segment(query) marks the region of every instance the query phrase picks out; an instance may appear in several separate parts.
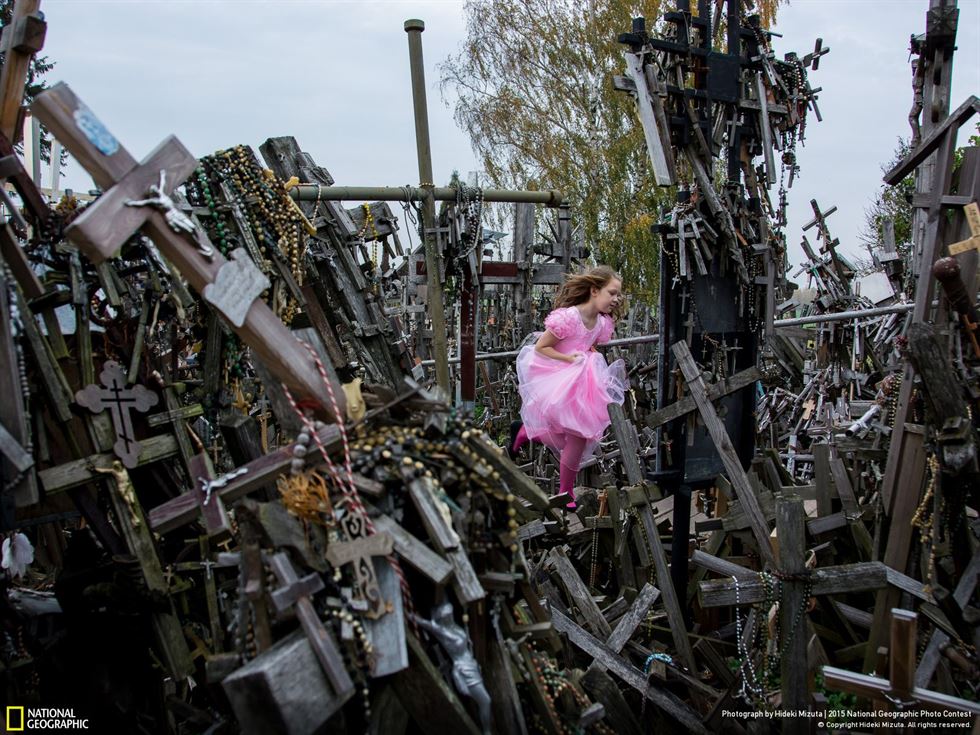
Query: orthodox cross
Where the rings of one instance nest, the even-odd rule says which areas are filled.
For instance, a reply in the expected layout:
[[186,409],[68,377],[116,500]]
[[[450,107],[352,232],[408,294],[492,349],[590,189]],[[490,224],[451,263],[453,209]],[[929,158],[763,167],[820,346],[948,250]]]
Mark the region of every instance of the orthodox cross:
[[[196,160],[174,135],[167,138],[139,164],[83,102],[62,82],[36,99],[31,110],[45,124],[106,192],[66,229],[66,233],[96,264],[113,255],[137,229],[143,229],[198,293],[220,310],[238,336],[249,346],[274,375],[295,393],[297,400],[314,399],[329,415],[334,413],[332,399],[311,355],[259,297],[265,276],[239,252],[232,253],[231,261],[212,248],[205,235],[174,208],[169,195],[197,166]],[[343,419],[345,403],[342,391],[329,363],[325,365],[337,404],[338,421]]]
[[120,365],[113,361],[107,361],[104,365],[100,377],[103,388],[92,383],[76,393],[75,398],[77,403],[97,414],[109,408],[117,439],[112,449],[128,469],[137,466],[141,448],[134,435],[130,410],[145,412],[158,403],[159,397],[140,384],[126,390],[126,376]]

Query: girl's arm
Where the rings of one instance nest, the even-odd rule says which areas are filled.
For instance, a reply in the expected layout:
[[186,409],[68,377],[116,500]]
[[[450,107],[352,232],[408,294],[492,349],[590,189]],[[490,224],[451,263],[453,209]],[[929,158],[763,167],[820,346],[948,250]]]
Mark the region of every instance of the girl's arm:
[[559,341],[558,337],[549,331],[544,331],[535,344],[535,350],[537,353],[553,359],[564,361],[570,363],[575,363],[575,356],[580,353],[563,354],[553,347]]

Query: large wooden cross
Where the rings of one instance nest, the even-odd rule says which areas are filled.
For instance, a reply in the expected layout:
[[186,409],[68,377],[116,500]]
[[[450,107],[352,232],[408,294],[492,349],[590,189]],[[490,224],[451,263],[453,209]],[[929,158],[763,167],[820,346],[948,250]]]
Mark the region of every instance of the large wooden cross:
[[914,686],[916,653],[917,613],[893,607],[891,614],[889,665],[889,679],[861,674],[830,666],[823,666],[821,670],[827,688],[852,693],[862,697],[889,703],[890,707],[899,710],[910,706],[941,710],[948,720],[950,710],[980,716],[980,704],[923,688]]
[[[194,289],[218,308],[238,336],[248,345],[277,378],[292,390],[297,400],[312,399],[329,415],[334,415],[330,394],[310,354],[262,300],[256,297],[257,279],[248,277],[249,267],[239,256],[230,261],[210,246],[204,233],[181,219],[177,210],[166,206],[173,189],[197,168],[196,160],[174,135],[167,138],[139,164],[82,101],[62,82],[38,97],[30,108],[106,192],[66,229],[66,235],[96,264],[111,256],[139,229],[148,234]],[[325,365],[337,406],[338,420],[344,420],[345,398],[330,363]],[[145,199],[158,206],[134,206]],[[249,292],[241,299],[243,289]]]

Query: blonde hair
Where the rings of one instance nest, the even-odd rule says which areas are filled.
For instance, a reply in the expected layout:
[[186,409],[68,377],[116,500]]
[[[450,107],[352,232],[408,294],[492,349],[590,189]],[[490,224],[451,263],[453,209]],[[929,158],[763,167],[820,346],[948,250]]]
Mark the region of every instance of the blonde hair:
[[[601,290],[612,280],[618,280],[622,284],[622,277],[609,266],[601,265],[577,274],[567,274],[566,279],[557,292],[554,303],[555,309],[578,305],[589,301],[591,297],[591,288]],[[612,310],[610,316],[615,320],[619,319],[625,309],[625,300],[621,300]]]

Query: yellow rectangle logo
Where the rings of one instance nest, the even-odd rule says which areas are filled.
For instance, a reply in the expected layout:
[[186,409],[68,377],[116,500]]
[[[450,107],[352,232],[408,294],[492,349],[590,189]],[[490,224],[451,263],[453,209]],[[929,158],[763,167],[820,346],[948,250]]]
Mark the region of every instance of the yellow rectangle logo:
[[[6,706],[6,730],[12,732],[23,731],[25,728],[24,724],[25,716],[25,706]],[[13,713],[19,713],[19,725],[15,726],[13,723],[11,715]]]

